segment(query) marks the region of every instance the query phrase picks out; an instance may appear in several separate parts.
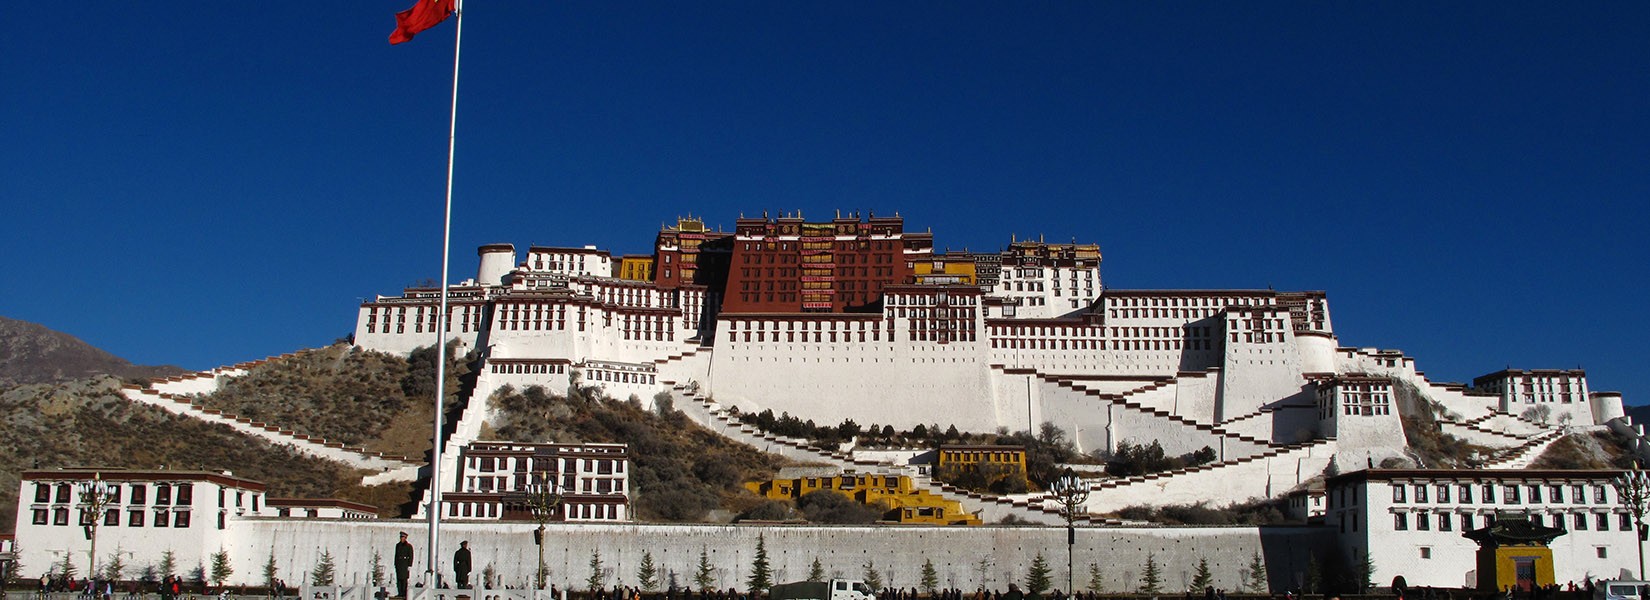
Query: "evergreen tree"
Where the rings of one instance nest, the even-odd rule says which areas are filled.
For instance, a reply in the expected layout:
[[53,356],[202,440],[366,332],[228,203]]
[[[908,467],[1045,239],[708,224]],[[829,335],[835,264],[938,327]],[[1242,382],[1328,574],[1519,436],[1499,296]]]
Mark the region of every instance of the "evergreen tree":
[[603,587],[605,578],[603,571],[604,569],[599,550],[595,550],[589,563],[590,573],[586,579],[587,590],[594,592]]
[[1051,569],[1043,555],[1039,551],[1035,556],[1027,575],[1026,586],[1029,595],[1040,596],[1050,588],[1052,583],[1051,574]]
[[321,556],[311,575],[311,585],[316,586],[329,586],[333,585],[335,574],[335,567],[334,560],[330,553],[330,550],[325,550]]
[[1190,585],[1193,591],[1197,591],[1204,590],[1213,586],[1213,581],[1212,574],[1209,569],[1206,557],[1200,557],[1199,562]]
[[936,569],[933,564],[931,559],[925,559],[924,565],[922,566],[920,584],[922,588],[929,596],[933,596],[937,590],[939,581]]
[[1103,592],[1104,582],[1101,570],[1096,563],[1089,564],[1089,578],[1087,587],[1088,591],[1098,593]]
[[764,536],[759,535],[755,558],[753,562],[751,574],[747,580],[747,590],[754,594],[765,591],[772,586],[772,575],[766,550]]
[[383,586],[385,581],[385,571],[380,552],[375,549],[369,569],[369,575],[372,586],[377,587]]
[[159,565],[159,575],[163,578],[168,578],[176,575],[177,564],[174,551],[167,549],[162,555]]
[[158,572],[156,567],[153,563],[143,566],[140,576],[140,581],[147,584],[151,584],[159,581]]
[[112,553],[106,561],[103,570],[103,577],[110,580],[117,581],[122,580],[127,566],[121,557],[119,550]]
[[195,567],[191,569],[188,575],[188,581],[195,586],[202,586],[208,581],[207,576],[207,571],[205,566],[198,563]]
[[272,547],[263,569],[264,586],[267,588],[273,589],[277,575],[277,564]]
[[1149,553],[1138,592],[1145,594],[1156,594],[1161,592],[1162,579],[1158,564],[1156,563],[1154,554]]
[[219,551],[211,555],[211,581],[217,586],[221,587],[229,578],[233,573],[233,569],[230,564],[228,552],[220,548]]
[[1254,594],[1268,593],[1269,589],[1266,567],[1258,550],[1253,553],[1251,564],[1241,571],[1241,580],[1245,591]]
[[1322,566],[1316,559],[1315,554],[1309,554],[1304,583],[1304,593],[1320,593],[1323,580],[1323,571]]
[[712,587],[715,583],[714,570],[708,558],[708,551],[703,545],[694,577],[694,583],[701,591]]
[[69,579],[74,579],[78,572],[71,559],[73,553],[65,552],[62,562],[58,564],[57,572]]
[[869,588],[874,592],[880,591],[883,585],[882,576],[880,572],[875,568],[873,561],[868,561],[863,567],[863,573],[862,578]]
[[807,580],[811,582],[821,582],[825,581],[825,573],[819,558],[816,556],[811,564]]
[[650,551],[644,551],[644,556],[636,574],[639,585],[646,591],[655,591],[659,584],[658,577],[658,571],[656,567]]
[[990,577],[990,569],[994,566],[989,556],[982,556],[978,562],[973,565],[974,569],[978,575],[979,586],[985,587]]
[[1354,574],[1355,580],[1359,593],[1364,593],[1372,587],[1372,580],[1375,567],[1371,553],[1366,551],[1362,560],[1354,567]]

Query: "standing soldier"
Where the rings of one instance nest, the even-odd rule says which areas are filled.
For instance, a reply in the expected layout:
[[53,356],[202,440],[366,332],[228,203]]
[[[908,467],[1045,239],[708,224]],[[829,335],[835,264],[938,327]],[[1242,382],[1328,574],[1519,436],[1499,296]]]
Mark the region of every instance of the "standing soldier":
[[399,540],[395,547],[394,562],[398,594],[399,598],[406,598],[409,574],[414,558],[414,551],[412,546],[407,540],[407,533],[400,531]]
[[455,553],[453,559],[453,567],[455,571],[456,581],[458,588],[462,589],[466,589],[470,588],[468,578],[471,571],[471,555],[467,545],[468,541],[462,541],[459,548]]

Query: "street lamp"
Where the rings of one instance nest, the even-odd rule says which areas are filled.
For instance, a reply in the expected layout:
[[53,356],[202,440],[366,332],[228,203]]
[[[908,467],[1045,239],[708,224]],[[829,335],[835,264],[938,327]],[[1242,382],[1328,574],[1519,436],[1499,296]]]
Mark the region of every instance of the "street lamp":
[[1089,485],[1068,466],[1060,476],[1053,481],[1050,487],[1055,500],[1060,504],[1061,516],[1065,519],[1067,527],[1068,555],[1068,584],[1066,590],[1068,594],[1074,592],[1073,560],[1075,537],[1074,523],[1078,516],[1085,511],[1084,506],[1089,496],[1090,490]]
[[101,481],[100,473],[94,473],[94,480],[80,483],[78,493],[83,528],[90,543],[88,554],[89,561],[88,578],[97,578],[96,563],[96,542],[97,532],[108,506],[114,502],[115,488]]
[[545,589],[546,579],[544,557],[544,541],[545,527],[563,500],[559,488],[546,472],[540,470],[536,482],[526,488],[526,499],[534,519],[538,526],[534,531],[534,541],[538,549],[538,562],[536,574],[536,589]]
[[1635,544],[1639,550],[1639,578],[1643,580],[1645,573],[1645,560],[1643,546],[1646,535],[1644,520],[1650,500],[1650,475],[1643,471],[1635,460],[1633,467],[1612,481],[1618,499],[1633,517],[1637,539]]

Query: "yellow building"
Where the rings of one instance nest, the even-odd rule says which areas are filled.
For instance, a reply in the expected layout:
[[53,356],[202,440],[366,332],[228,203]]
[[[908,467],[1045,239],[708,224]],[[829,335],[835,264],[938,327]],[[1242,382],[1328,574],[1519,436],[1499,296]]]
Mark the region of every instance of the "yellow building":
[[809,493],[824,490],[843,495],[863,504],[872,505],[881,503],[890,508],[883,520],[912,524],[955,525],[978,525],[982,523],[978,516],[964,510],[960,502],[923,490],[915,489],[907,476],[879,474],[859,474],[850,472],[842,474],[777,478],[771,481],[747,482],[745,488],[770,500],[795,500]]
[[653,281],[654,261],[653,257],[648,255],[623,255],[620,261],[618,279],[649,282]]
[[1026,469],[1026,457],[1024,448],[1020,446],[996,445],[942,445],[938,450],[936,467],[942,469],[948,466],[959,466],[985,464],[996,464],[1005,465],[1024,473]]
[[913,263],[913,283],[920,285],[977,285],[978,281],[975,257],[970,254],[942,254]]

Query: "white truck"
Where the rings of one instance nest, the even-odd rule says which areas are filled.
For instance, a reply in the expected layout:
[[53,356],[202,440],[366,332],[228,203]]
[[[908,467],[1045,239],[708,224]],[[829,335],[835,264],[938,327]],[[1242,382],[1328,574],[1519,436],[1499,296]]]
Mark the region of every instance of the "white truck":
[[769,591],[770,600],[874,600],[874,593],[862,580],[831,579],[823,582],[809,581],[773,585]]

